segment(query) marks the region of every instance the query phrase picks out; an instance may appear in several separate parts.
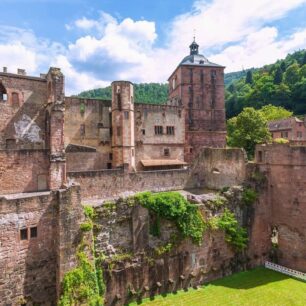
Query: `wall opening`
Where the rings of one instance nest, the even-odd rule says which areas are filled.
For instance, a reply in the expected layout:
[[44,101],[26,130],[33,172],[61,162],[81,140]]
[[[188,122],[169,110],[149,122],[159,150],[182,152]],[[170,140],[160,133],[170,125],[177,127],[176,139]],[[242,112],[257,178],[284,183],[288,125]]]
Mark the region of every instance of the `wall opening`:
[[43,191],[48,190],[48,178],[46,174],[39,174],[37,177],[37,187],[38,191]]
[[37,227],[31,227],[30,230],[30,238],[37,238],[38,234]]
[[27,228],[24,228],[20,230],[20,240],[28,240],[28,232]]
[[6,102],[7,100],[7,92],[5,88],[1,82],[0,84],[0,101],[2,102]]

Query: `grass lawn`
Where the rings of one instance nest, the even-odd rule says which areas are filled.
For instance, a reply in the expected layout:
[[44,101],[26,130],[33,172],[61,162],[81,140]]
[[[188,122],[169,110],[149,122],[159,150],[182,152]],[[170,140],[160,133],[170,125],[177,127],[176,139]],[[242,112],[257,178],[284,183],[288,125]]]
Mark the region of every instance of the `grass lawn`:
[[[181,291],[176,294],[168,294],[166,297],[158,296],[153,300],[145,299],[141,305],[148,306],[214,306],[228,305],[239,306],[283,306],[287,305],[306,306],[306,282],[296,280],[285,275],[263,268],[257,268],[253,270],[236,274],[210,283],[197,290],[191,289],[187,292]],[[138,305],[135,303],[129,305]]]

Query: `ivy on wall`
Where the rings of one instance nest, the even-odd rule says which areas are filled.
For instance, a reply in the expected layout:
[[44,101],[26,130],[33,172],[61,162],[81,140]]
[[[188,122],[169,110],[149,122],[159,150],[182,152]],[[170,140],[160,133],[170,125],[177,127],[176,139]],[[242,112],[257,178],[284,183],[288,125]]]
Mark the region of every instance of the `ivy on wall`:
[[[76,255],[77,259],[77,266],[65,274],[62,283],[62,294],[59,302],[59,306],[84,305],[95,306],[99,306],[103,305],[103,298],[105,287],[103,280],[103,275],[100,260],[94,257],[95,253],[94,246],[87,242],[85,233],[91,231],[93,227],[93,219],[95,216],[93,208],[85,205],[84,210],[84,214],[87,220],[79,226],[82,234],[82,238],[78,247],[78,251]],[[92,252],[93,258],[91,261],[88,256]]]

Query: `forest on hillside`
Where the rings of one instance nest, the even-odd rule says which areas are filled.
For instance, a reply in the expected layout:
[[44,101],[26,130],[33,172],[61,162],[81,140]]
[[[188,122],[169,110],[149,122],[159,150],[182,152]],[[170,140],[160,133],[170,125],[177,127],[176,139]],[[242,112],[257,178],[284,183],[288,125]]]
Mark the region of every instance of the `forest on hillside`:
[[226,109],[227,119],[237,115],[246,107],[252,107],[258,109],[265,105],[281,106],[288,110],[292,111],[296,115],[301,115],[306,113],[306,51],[302,50],[288,55],[284,60],[279,60],[273,64],[265,66],[259,69],[251,70],[247,71],[246,76],[237,80],[233,80],[226,88]]
[[[140,84],[134,84],[134,88],[135,100],[136,103],[145,103],[162,104],[166,102],[168,98],[168,84],[154,83],[142,83]],[[91,90],[80,93],[78,97],[89,98],[102,99],[106,99],[111,100],[111,88],[109,85],[108,87]]]

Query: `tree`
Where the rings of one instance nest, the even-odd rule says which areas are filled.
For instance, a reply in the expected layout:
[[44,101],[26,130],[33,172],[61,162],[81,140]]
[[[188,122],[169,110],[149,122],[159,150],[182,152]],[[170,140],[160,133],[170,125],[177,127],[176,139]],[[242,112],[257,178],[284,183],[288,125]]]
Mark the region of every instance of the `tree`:
[[249,159],[251,159],[254,155],[255,148],[256,144],[263,143],[267,142],[271,140],[271,135],[268,129],[267,125],[267,121],[263,115],[258,111],[251,107],[246,107],[234,120],[233,117],[229,123],[228,130],[228,145],[238,147],[244,148],[246,151]]
[[280,67],[283,73],[284,72],[286,71],[286,65],[285,61],[282,61]]
[[303,65],[305,65],[306,63],[306,52],[305,52],[303,57],[302,64]]
[[278,85],[281,84],[283,78],[283,74],[282,70],[280,66],[278,66],[275,72],[274,79],[274,84]]
[[262,107],[258,112],[268,121],[283,119],[291,117],[293,113],[289,111],[282,107],[280,107],[274,106],[270,104]]
[[290,65],[287,69],[285,73],[285,81],[289,86],[293,86],[300,80],[299,69],[299,65],[297,63],[293,63],[295,64]]
[[253,75],[251,70],[248,70],[247,72],[246,79],[245,83],[248,84],[252,84],[253,82]]

